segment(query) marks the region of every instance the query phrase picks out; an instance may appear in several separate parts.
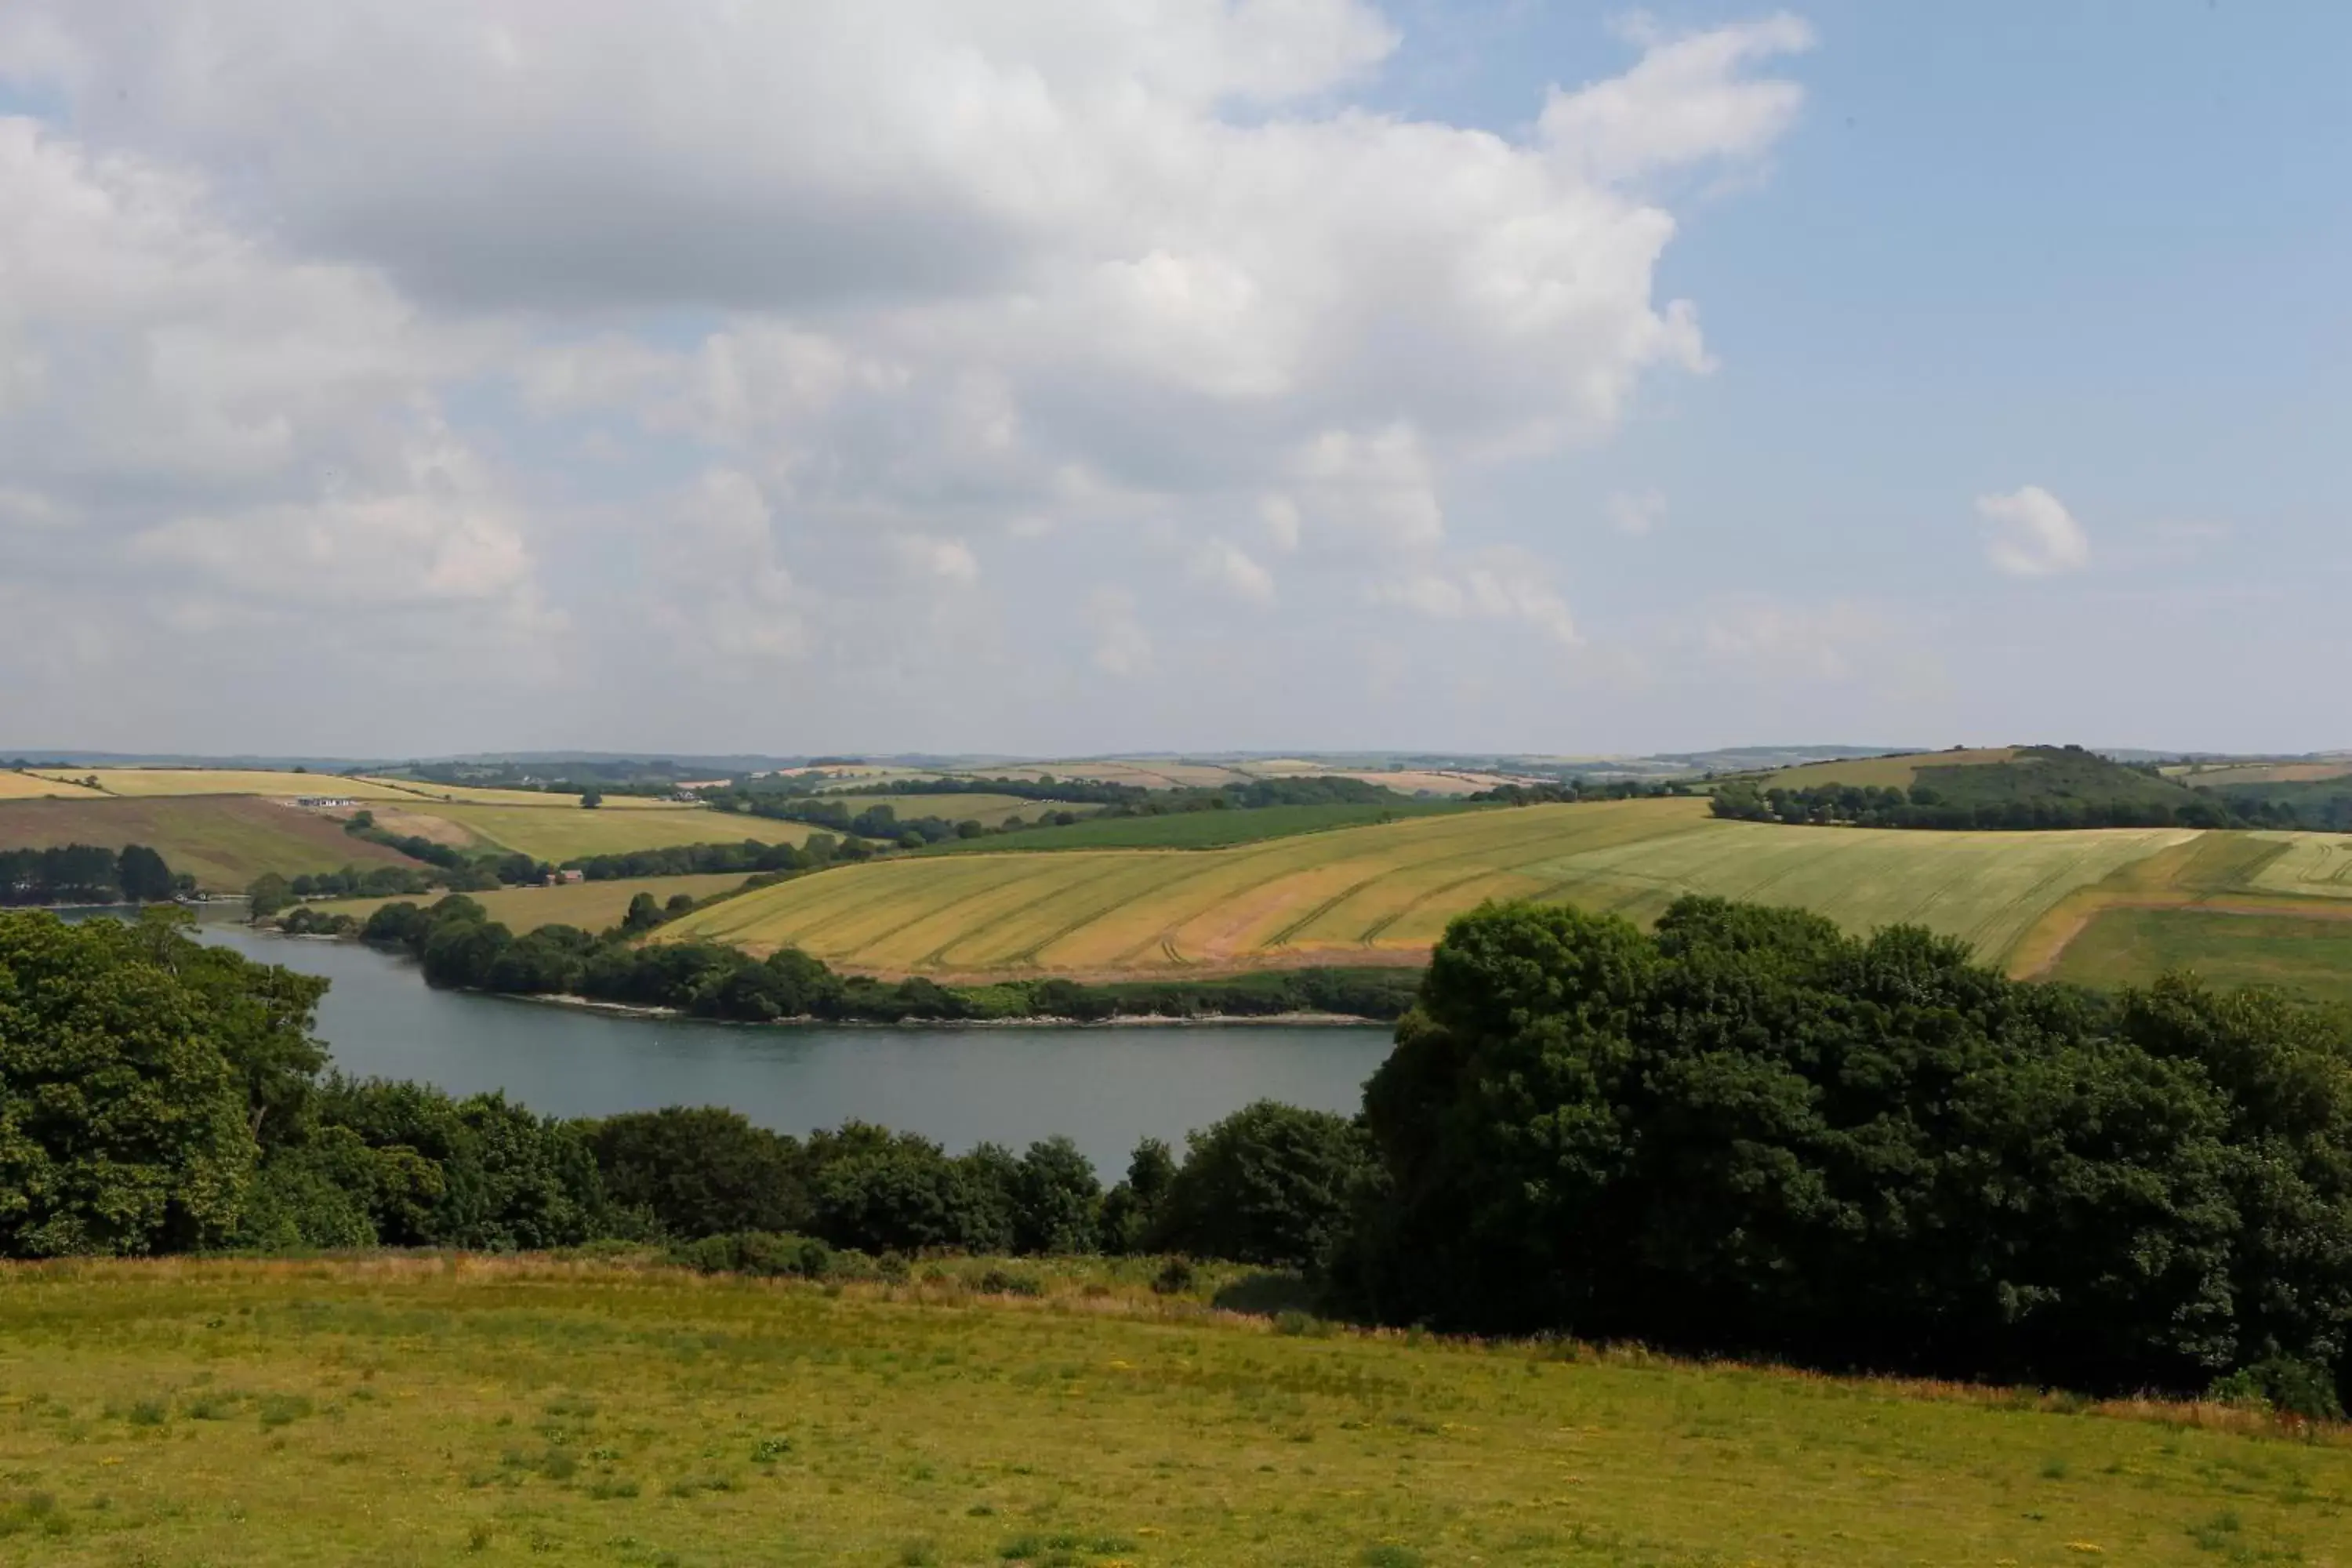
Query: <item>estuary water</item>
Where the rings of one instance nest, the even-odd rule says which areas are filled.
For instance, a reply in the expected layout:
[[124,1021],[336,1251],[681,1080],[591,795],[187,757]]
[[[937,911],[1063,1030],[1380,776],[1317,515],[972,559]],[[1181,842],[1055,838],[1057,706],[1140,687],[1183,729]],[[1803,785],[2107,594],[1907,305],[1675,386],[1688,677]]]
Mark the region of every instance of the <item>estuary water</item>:
[[1113,1180],[1141,1137],[1158,1136],[1181,1151],[1183,1135],[1262,1097],[1350,1114],[1391,1043],[1388,1028],[1270,1025],[944,1028],[748,1026],[612,1015],[427,987],[412,962],[354,943],[276,936],[236,924],[204,922],[196,934],[254,959],[331,979],[317,1026],[343,1072],[425,1081],[460,1095],[497,1089],[541,1112],[579,1117],[687,1103],[725,1105],[773,1130],[795,1133],[856,1118],[924,1134],[957,1152],[985,1140],[1019,1149],[1039,1138],[1066,1133]]

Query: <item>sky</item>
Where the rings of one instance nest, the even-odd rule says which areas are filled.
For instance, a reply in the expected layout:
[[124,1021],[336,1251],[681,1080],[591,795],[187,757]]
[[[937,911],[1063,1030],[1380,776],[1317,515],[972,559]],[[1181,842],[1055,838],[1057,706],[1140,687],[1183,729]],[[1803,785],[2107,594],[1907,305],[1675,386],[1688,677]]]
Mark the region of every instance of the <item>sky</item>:
[[864,0],[840,5],[713,0],[6,0],[0,26],[0,747],[392,756],[522,749],[731,752],[1409,750],[1597,754],[1769,743],[2096,745],[2252,752],[2352,747],[2352,6],[2274,0],[1612,6],[1501,0]]

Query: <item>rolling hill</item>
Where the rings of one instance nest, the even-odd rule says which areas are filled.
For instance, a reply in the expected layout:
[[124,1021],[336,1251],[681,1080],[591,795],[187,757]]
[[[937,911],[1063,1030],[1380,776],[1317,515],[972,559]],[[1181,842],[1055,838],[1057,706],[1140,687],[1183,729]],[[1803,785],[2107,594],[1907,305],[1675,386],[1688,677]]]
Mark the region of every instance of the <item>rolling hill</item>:
[[339,824],[324,816],[253,795],[161,796],[0,801],[0,847],[47,847],[79,842],[115,848],[130,843],[144,844],[161,853],[174,871],[192,873],[206,893],[241,892],[257,877],[270,870],[289,877],[337,870],[348,865],[417,865],[397,852],[344,833]]

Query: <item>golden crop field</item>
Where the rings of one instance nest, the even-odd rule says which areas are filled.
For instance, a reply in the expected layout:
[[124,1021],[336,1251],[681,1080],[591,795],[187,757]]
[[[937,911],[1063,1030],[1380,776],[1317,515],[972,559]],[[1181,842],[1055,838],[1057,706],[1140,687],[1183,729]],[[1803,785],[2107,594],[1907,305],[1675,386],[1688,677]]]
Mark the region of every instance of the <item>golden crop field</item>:
[[[536,791],[445,784],[418,780],[368,778],[353,781],[425,801],[581,810],[577,795]],[[666,799],[616,794],[604,795],[599,810],[642,810],[670,811],[699,809],[691,804]]]
[[2298,896],[2352,899],[2352,836],[2307,833],[2263,832],[2248,836],[2263,843],[2284,843],[2285,851],[2262,864],[2249,879],[2251,886],[2267,891]]
[[[681,892],[698,900],[740,887],[748,874],[738,872],[616,879],[534,888],[506,888],[467,894],[483,905],[491,920],[503,923],[519,935],[544,925],[572,925],[594,933],[619,923],[636,893],[648,893],[663,905]],[[323,913],[346,913],[363,922],[381,905],[399,901],[428,904],[444,895],[437,892],[404,898],[346,899],[311,901],[308,906]]]
[[187,795],[255,795],[268,797],[328,796],[366,800],[401,798],[406,792],[378,781],[333,774],[257,770],[155,767],[69,770],[37,770],[32,776],[68,783],[95,775],[103,794],[132,798]]
[[801,824],[689,807],[654,812],[582,808],[576,802],[564,806],[533,805],[439,805],[414,802],[402,808],[406,815],[435,817],[459,826],[481,840],[556,864],[575,858],[709,843],[801,844],[814,829]]
[[74,799],[0,801],[0,848],[44,848],[79,843],[112,847],[135,843],[157,849],[174,871],[192,874],[206,893],[241,893],[257,877],[271,870],[286,876],[335,871],[346,866],[415,865],[394,850],[346,834],[336,822],[321,815],[252,795],[205,795],[108,798],[82,792]]
[[1803,788],[1834,784],[1909,788],[1920,768],[1997,763],[2013,760],[2018,748],[2003,747],[1843,760],[1804,764],[1770,773],[1760,781],[1773,787]]
[[0,771],[0,800],[58,798],[91,800],[103,798],[101,794],[79,784],[66,781],[63,777],[11,771]]
[[[705,1280],[635,1261],[394,1255],[299,1261],[73,1262],[0,1269],[0,1560],[59,1568],[277,1564],[980,1565],[1150,1568],[1242,1564],[1395,1568],[1770,1563],[1775,1568],[2060,1568],[2061,1564],[2352,1563],[2352,1449],[2341,1426],[2303,1431],[2215,1405],[2074,1402],[2025,1391],[1847,1380],[1559,1343],[1465,1342],[1217,1311],[1210,1300],[1235,1271],[1207,1267],[1193,1291],[1160,1297],[1146,1283],[1157,1263],[943,1259],[904,1285]],[[1024,1276],[1035,1298],[982,1294],[989,1268]]]
[[839,964],[880,972],[979,975],[1012,973],[1118,973],[1305,962],[1411,961],[1427,952],[1450,919],[1488,899],[1560,900],[1650,920],[1679,895],[1695,892],[1813,908],[1856,931],[1906,921],[1961,938],[1993,958],[2065,894],[2195,834],[2173,829],[1994,834],[1791,827],[1713,819],[1701,799],[1657,799],[1470,813],[1309,834],[1214,850],[1013,852],[881,861],[802,879],[736,899],[665,928],[663,939],[707,938],[763,950],[792,944]]

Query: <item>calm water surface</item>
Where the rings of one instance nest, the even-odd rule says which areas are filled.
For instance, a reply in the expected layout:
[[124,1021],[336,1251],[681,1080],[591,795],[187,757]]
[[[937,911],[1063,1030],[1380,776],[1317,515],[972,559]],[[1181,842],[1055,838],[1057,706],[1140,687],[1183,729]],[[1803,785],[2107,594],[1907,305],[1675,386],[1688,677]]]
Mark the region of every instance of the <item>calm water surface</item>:
[[723,1104],[776,1131],[797,1132],[856,1118],[928,1135],[956,1152],[985,1140],[1019,1147],[1055,1132],[1069,1135],[1109,1176],[1120,1172],[1139,1138],[1158,1135],[1181,1148],[1182,1135],[1261,1097],[1347,1113],[1359,1108],[1362,1084],[1390,1049],[1387,1028],[1251,1026],[947,1029],[758,1027],[604,1016],[540,1004],[430,989],[410,962],[357,944],[279,937],[229,924],[205,923],[198,934],[249,957],[331,979],[318,1028],[344,1072],[424,1080],[459,1094],[499,1089],[540,1111],[579,1117],[677,1104]]

